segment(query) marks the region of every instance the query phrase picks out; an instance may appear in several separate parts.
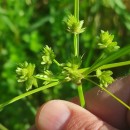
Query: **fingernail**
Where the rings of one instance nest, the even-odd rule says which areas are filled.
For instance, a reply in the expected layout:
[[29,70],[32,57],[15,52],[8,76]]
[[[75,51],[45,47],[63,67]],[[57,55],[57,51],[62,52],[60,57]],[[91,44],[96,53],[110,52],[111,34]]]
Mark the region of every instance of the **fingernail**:
[[41,110],[38,115],[39,115],[37,122],[38,128],[41,130],[62,130],[63,127],[66,122],[69,118],[70,114],[70,112],[67,106],[63,103],[61,102],[63,101],[57,101],[53,100],[55,101],[51,101],[44,105],[42,109]]

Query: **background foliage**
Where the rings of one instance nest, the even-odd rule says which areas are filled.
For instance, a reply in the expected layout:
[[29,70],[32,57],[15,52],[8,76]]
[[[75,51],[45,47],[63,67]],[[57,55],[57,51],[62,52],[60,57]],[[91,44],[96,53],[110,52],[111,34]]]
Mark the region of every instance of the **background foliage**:
[[[71,35],[66,32],[63,21],[68,13],[73,13],[73,1],[67,0],[19,0],[0,0],[0,64],[0,93],[1,97],[0,102],[1,103],[21,93],[25,92],[25,89],[23,85],[18,85],[15,71],[17,64],[26,60],[35,63],[41,58],[41,51],[43,46],[47,44],[53,48],[56,54],[58,59],[62,62],[70,56],[70,52],[73,51],[71,46],[73,42]],[[120,46],[125,46],[130,43],[130,0],[80,0],[80,19],[83,19],[85,21],[86,31],[80,37],[80,55],[84,54],[83,61],[83,66],[88,66],[98,57],[96,57],[99,52],[96,48],[96,41],[101,29],[103,30],[107,30],[114,34]],[[44,102],[49,100],[58,98],[63,99],[68,99],[73,96],[76,96],[77,92],[75,86],[72,84],[65,84],[64,86],[60,86],[32,95],[1,110],[0,123],[0,130],[25,130],[29,128],[34,122],[35,113],[37,108]],[[129,67],[124,67],[126,68],[114,69],[114,78],[129,73]],[[91,84],[85,83],[84,88],[85,90],[91,87]],[[120,59],[120,60],[124,60],[129,58],[128,56]]]

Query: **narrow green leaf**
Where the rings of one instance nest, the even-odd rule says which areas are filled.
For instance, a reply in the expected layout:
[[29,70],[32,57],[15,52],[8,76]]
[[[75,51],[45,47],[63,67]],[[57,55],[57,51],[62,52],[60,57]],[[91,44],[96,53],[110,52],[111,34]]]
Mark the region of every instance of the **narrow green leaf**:
[[130,61],[124,61],[126,62],[121,62],[109,64],[104,65],[98,68],[102,70],[103,69],[110,69],[111,68],[123,66],[130,65]]
[[119,50],[114,53],[113,53],[107,57],[103,59],[100,59],[100,61],[98,63],[91,66],[90,69],[88,69],[86,73],[88,74],[95,70],[101,66],[105,64],[109,63],[125,55],[130,53],[130,46],[127,46]]
[[29,91],[18,96],[13,98],[13,99],[10,100],[1,104],[0,105],[0,109],[1,109],[6,106],[19,100],[23,98],[25,98],[25,97],[38,92],[41,91],[42,91],[51,87],[55,86],[59,84],[59,82],[53,82],[53,83],[46,85],[36,89]]
[[0,125],[0,130],[8,130],[6,127],[1,124]]
[[130,106],[123,101],[115,95],[106,89],[106,88],[99,85],[92,80],[88,79],[87,80],[99,87],[103,90],[113,98],[116,100],[129,110],[130,110]]

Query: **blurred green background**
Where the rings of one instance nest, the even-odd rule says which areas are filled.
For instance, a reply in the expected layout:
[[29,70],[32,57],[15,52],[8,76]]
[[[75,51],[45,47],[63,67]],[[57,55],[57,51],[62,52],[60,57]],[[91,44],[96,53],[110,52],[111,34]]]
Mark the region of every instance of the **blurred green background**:
[[[73,13],[73,0],[0,0],[0,98],[0,104],[20,94],[25,92],[25,87],[17,83],[17,80],[15,72],[18,63],[24,62],[25,60],[29,61],[33,63],[38,63],[37,60],[41,60],[41,51],[43,46],[47,44],[53,48],[56,54],[59,61],[63,62],[69,57],[72,50],[72,46],[73,42],[72,35],[67,32],[64,26],[63,19],[65,19],[67,14]],[[103,30],[107,30],[115,35],[115,40],[117,40],[120,46],[127,46],[130,42],[130,0],[80,0],[80,19],[83,19],[85,21],[84,26],[86,26],[86,31],[80,37],[80,55],[84,54],[83,61],[83,66],[89,66],[97,57],[98,50],[96,48],[97,35],[99,35],[101,29]],[[36,111],[39,106],[46,101],[53,99],[63,99],[67,100],[72,97],[77,95],[76,87],[72,84],[66,84],[62,86],[58,86],[30,96],[6,107],[0,111],[0,130],[26,130],[34,123]],[[125,75],[129,73],[129,67],[123,67],[112,70],[114,71],[114,77]],[[84,90],[86,90],[92,86],[91,84],[85,83]],[[120,61],[130,59],[126,56],[119,59]]]

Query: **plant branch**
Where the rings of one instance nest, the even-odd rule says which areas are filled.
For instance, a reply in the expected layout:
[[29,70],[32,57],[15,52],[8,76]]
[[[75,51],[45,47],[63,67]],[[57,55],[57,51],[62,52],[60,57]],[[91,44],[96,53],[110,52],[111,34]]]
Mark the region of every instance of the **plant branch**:
[[98,68],[101,69],[110,69],[111,68],[123,66],[130,65],[130,61],[124,61],[126,62],[121,62],[109,64],[103,65],[100,67]]
[[74,9],[74,13],[75,17],[79,20],[79,0],[74,0],[74,6],[75,4]]
[[51,87],[55,86],[59,84],[59,82],[53,82],[53,83],[43,86],[33,90],[29,91],[14,98],[4,103],[0,104],[0,109],[1,109],[6,106],[19,100],[23,98],[25,98],[25,97],[38,92],[41,91],[42,91]]
[[[74,33],[74,55],[78,57],[79,55],[79,34]],[[82,83],[76,87],[78,87],[78,93],[80,101],[81,106],[84,107],[85,107],[85,101],[82,87]],[[74,0],[74,14],[75,18],[79,21],[79,0]]]
[[116,52],[115,52],[112,54],[111,54],[107,57],[98,61],[99,62],[93,65],[86,71],[86,75],[87,75],[94,71],[98,68],[104,65],[105,64],[106,64],[113,61],[114,60],[115,60],[127,54],[129,54],[130,50],[130,46],[127,46],[121,49]]
[[124,106],[129,110],[130,110],[130,106],[128,105],[120,99],[117,97],[112,93],[106,89],[106,88],[99,85],[93,81],[89,79],[86,79],[89,81],[99,87],[103,90],[108,94],[111,96],[120,103]]
[[57,66],[61,66],[61,65],[58,61],[54,59],[53,61]]
[[[74,55],[78,57],[79,53],[79,34],[74,34]],[[75,4],[74,9],[74,14],[75,18],[79,21],[79,0],[74,0],[74,6]]]

